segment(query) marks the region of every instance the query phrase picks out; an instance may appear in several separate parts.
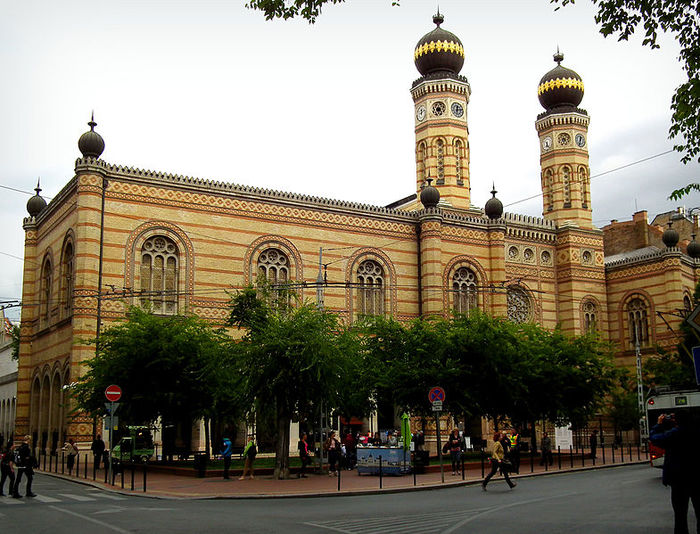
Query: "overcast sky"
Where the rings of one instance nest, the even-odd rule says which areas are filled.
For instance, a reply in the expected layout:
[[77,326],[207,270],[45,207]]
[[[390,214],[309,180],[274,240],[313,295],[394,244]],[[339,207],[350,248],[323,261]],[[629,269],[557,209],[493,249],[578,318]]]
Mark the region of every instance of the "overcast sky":
[[[39,176],[45,197],[54,196],[73,175],[78,139],[92,111],[107,146],[102,158],[111,163],[384,206],[413,192],[415,187],[414,124],[410,85],[419,75],[413,63],[413,50],[420,37],[434,28],[435,1],[403,0],[401,7],[391,7],[391,0],[355,0],[326,8],[314,26],[302,21],[265,21],[261,13],[245,9],[243,0],[118,1],[84,0],[2,2],[0,57],[4,82],[0,88],[0,187],[0,215],[5,233],[0,248],[0,298],[20,298],[24,233],[21,226],[29,196],[6,187],[32,192]],[[538,139],[533,122],[542,109],[535,94],[540,78],[555,65],[551,57],[558,45],[565,55],[564,65],[581,74],[586,90],[581,106],[590,114],[589,146],[594,224],[602,227],[612,219],[628,220],[636,210],[647,209],[650,216],[677,206],[666,199],[673,189],[698,180],[698,164],[682,165],[676,152],[596,178],[599,174],[668,151],[669,106],[674,89],[686,79],[677,58],[679,48],[671,38],[662,38],[660,51],[641,46],[641,38],[623,44],[599,34],[590,2],[585,0],[556,12],[547,0],[439,0],[445,28],[460,37],[467,55],[461,74],[469,79],[472,93],[469,109],[472,203],[483,206],[494,181],[507,211],[541,216],[541,198],[519,202],[540,192]],[[687,207],[700,206],[700,194],[683,199]],[[20,310],[14,307],[7,316],[18,319]]]

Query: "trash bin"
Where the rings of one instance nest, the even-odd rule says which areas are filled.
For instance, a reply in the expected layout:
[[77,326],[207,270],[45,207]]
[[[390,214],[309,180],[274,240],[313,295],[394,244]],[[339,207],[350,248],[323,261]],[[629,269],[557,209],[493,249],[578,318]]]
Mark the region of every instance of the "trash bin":
[[414,466],[416,474],[424,474],[429,463],[429,451],[414,451]]
[[197,479],[198,478],[205,478],[207,460],[207,456],[206,452],[195,452],[194,457],[194,462],[193,464]]

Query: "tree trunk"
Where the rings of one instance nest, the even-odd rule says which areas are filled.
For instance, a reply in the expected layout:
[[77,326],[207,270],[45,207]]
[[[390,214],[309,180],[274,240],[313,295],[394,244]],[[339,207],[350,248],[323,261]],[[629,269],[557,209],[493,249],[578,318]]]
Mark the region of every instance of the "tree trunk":
[[210,419],[206,417],[204,419],[205,442],[206,455],[208,459],[209,458],[211,453],[210,434],[210,425],[209,427]]
[[[530,421],[531,446],[531,454],[533,454],[537,452],[537,444],[536,427],[536,423],[534,419]],[[544,421],[543,423],[543,430],[544,428]]]
[[291,417],[287,415],[278,414],[276,426],[275,440],[276,444],[275,449],[275,462],[274,479],[289,479],[289,449],[290,429]]

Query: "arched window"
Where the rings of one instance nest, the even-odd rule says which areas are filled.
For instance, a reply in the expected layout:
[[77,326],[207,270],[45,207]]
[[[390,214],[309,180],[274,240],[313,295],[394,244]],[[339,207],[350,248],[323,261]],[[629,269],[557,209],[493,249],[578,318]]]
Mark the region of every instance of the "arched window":
[[470,269],[466,267],[461,267],[454,272],[452,281],[452,285],[454,300],[454,312],[460,314],[468,314],[470,310],[474,309],[478,307],[477,300],[477,279],[475,273]]
[[418,169],[418,176],[421,183],[427,179],[426,166],[426,146],[423,142],[419,144],[418,149],[417,159]]
[[365,260],[359,264],[356,275],[357,277],[357,307],[358,315],[384,315],[385,290],[384,277],[384,271],[381,265],[377,262],[373,260]]
[[72,241],[68,241],[64,247],[61,260],[60,285],[60,299],[63,316],[68,316],[72,311],[74,280],[74,254]]
[[563,197],[564,207],[571,207],[571,192],[570,188],[571,184],[571,171],[568,166],[564,166],[561,171],[562,173],[562,179]]
[[140,289],[143,294],[141,298],[142,304],[149,302],[154,313],[161,314],[176,314],[178,310],[178,287],[179,257],[177,245],[170,238],[163,236],[153,236],[144,242],[141,253],[141,270]]
[[581,185],[582,205],[583,208],[587,208],[590,203],[590,188],[587,170],[585,167],[581,166],[579,169],[579,177]]
[[273,286],[281,284],[285,284],[289,281],[290,265],[288,257],[281,251],[275,248],[270,248],[265,250],[259,255],[257,269],[258,275],[266,279]]
[[438,139],[436,143],[437,163],[437,184],[439,185],[445,183],[444,164],[444,153],[445,151],[444,146],[444,142],[442,139]]
[[553,174],[551,169],[547,169],[544,173],[543,182],[543,207],[545,212],[553,210],[552,186]]
[[463,157],[464,159],[463,150],[463,144],[461,140],[457,139],[454,143],[455,159],[456,175],[457,185],[463,185]]
[[530,321],[532,316],[532,306],[530,298],[525,289],[519,286],[510,286],[507,291],[507,316],[509,320],[518,323],[524,323]]
[[693,308],[691,299],[689,295],[685,294],[683,298],[683,302],[684,310],[687,314],[691,312]]
[[40,322],[42,326],[46,326],[48,323],[51,303],[52,279],[52,267],[50,259],[46,258],[42,266],[40,300]]
[[597,330],[598,316],[598,312],[597,307],[595,302],[591,300],[586,300],[583,304],[582,308],[584,325],[584,333],[594,332]]
[[640,346],[646,346],[649,342],[649,330],[647,305],[641,298],[636,297],[629,300],[627,308],[630,344],[634,348],[638,339]]

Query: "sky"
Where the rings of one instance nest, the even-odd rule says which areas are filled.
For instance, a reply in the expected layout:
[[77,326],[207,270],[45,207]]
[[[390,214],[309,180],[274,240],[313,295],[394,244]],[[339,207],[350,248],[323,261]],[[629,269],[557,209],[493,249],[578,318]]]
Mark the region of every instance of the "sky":
[[[39,177],[45,198],[53,197],[73,177],[78,141],[92,112],[107,146],[102,156],[108,163],[383,206],[412,193],[415,187],[414,110],[409,87],[419,76],[412,59],[417,40],[434,28],[435,1],[405,0],[393,8],[390,0],[354,0],[326,7],[314,26],[303,20],[266,21],[262,13],[244,8],[245,0],[65,0],[60,2],[0,0],[0,64],[5,82],[0,87],[0,219],[4,236],[0,250],[0,301],[20,298],[26,205]],[[630,166],[625,166],[669,151],[670,102],[675,88],[685,80],[673,37],[662,35],[660,51],[641,46],[641,36],[624,43],[601,35],[594,21],[594,6],[586,0],[556,11],[547,0],[439,0],[445,28],[458,36],[465,47],[463,74],[473,89],[468,110],[472,204],[483,206],[494,182],[506,211],[541,216],[538,137],[533,124],[542,109],[535,94],[540,78],[555,66],[552,56],[558,46],[565,55],[563,65],[581,74],[586,90],[581,105],[590,115],[589,142],[593,223],[602,228],[612,219],[629,220],[635,211],[647,210],[650,216],[681,206],[700,207],[700,194],[691,194],[680,203],[666,200],[672,190],[699,180],[699,163],[681,165],[679,153],[670,153]],[[19,319],[19,307],[6,312],[11,319]]]

